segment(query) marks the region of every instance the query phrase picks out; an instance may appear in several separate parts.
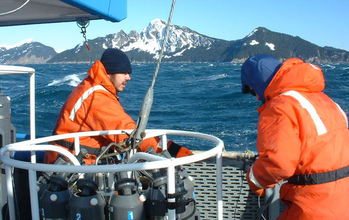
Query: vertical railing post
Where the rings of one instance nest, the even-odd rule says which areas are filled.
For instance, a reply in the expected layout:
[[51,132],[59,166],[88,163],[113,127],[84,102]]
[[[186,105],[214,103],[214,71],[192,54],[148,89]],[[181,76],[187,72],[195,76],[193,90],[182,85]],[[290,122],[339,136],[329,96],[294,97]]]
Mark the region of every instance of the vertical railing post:
[[[175,167],[172,165],[170,165],[167,170],[168,179],[167,186],[167,191],[168,203],[171,204],[175,204],[176,201],[175,196]],[[170,209],[168,209],[168,219],[171,220],[175,220],[176,218],[176,209],[174,209],[173,207]]]
[[218,216],[218,220],[222,220],[223,218],[223,203],[222,184],[222,151],[220,151],[216,156],[216,173],[217,191],[217,206]]
[[[29,181],[30,197],[31,205],[32,219],[39,220],[39,210],[37,188],[37,183],[36,185],[37,178],[36,171],[30,170],[28,170],[29,177]],[[35,110],[35,72],[34,72],[30,74],[30,139],[35,141],[36,133]],[[31,161],[32,163],[36,163],[36,156],[35,152],[31,152]]]
[[167,135],[165,134],[161,136],[162,146],[162,150],[167,150]]
[[74,143],[75,153],[76,157],[80,152],[81,151],[80,144],[80,136],[78,135],[74,138]]
[[13,184],[12,171],[11,167],[6,165],[5,168],[6,174],[6,178],[7,192],[8,204],[9,210],[10,220],[16,220],[15,216],[14,194],[13,196]]

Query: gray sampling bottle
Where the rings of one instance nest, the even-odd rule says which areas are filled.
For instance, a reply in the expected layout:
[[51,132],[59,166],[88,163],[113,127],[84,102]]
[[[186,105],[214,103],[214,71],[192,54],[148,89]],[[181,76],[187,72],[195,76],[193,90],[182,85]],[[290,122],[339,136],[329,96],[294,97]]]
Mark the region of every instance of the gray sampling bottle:
[[68,189],[68,184],[63,177],[54,175],[49,178],[49,183],[40,193],[40,210],[41,218],[45,220],[66,220],[68,215],[67,205],[70,197],[70,193]]
[[118,179],[114,186],[116,190],[113,194],[110,199],[109,206],[110,216],[110,220],[145,220],[145,212],[143,204],[145,200],[144,196],[139,194],[137,188],[137,180],[127,177],[126,173],[122,172],[118,174]]
[[105,211],[106,203],[104,198],[97,192],[98,186],[93,180],[89,179],[80,179],[77,183],[78,190],[79,192],[72,195],[69,201],[69,220],[104,220],[106,215],[105,216]]

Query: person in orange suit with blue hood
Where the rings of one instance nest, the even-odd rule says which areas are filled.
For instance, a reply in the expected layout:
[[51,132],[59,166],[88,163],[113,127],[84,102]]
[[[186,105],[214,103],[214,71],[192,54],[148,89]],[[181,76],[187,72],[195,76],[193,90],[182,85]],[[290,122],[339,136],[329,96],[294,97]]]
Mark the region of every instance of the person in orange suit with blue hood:
[[[88,76],[74,89],[68,98],[61,111],[54,130],[54,134],[62,134],[89,131],[114,130],[119,130],[136,129],[136,123],[124,110],[120,103],[118,95],[125,89],[128,82],[131,78],[132,67],[129,59],[124,52],[116,48],[108,48],[103,53],[100,60],[96,60],[88,72]],[[81,150],[79,155],[86,164],[94,164],[97,156],[99,155],[103,146],[107,146],[111,143],[123,143],[129,136],[124,134],[122,135],[107,135],[86,137],[80,138],[80,146]],[[180,157],[193,154],[190,150],[186,148],[169,141],[168,146],[168,150],[173,157]],[[139,147],[139,151],[147,151],[149,146],[158,152],[162,150],[158,148],[158,138],[150,138],[142,141]],[[56,141],[53,143],[73,151],[74,145],[74,138]],[[44,160],[48,163],[54,163],[57,158],[57,153],[53,152],[47,152]]]
[[288,59],[282,63],[275,58],[269,55],[260,54],[249,58],[242,65],[241,72],[242,92],[254,94],[262,102],[262,106],[258,108],[259,115],[257,145],[258,157],[247,172],[247,179],[251,190],[262,196],[266,188],[271,188],[278,183],[283,183],[280,190],[280,197],[286,208],[278,219],[286,220],[333,219],[349,219],[349,135],[347,115],[340,106],[324,93],[325,82],[322,70],[319,66],[305,62],[297,58]]

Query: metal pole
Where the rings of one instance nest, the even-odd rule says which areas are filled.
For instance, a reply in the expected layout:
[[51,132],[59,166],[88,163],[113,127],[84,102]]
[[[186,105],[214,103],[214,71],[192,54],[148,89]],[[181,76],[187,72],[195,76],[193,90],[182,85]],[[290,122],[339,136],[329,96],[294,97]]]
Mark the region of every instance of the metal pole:
[[161,136],[162,146],[162,150],[167,150],[167,135],[165,134]]
[[[30,170],[28,170],[29,177],[29,181],[30,197],[31,207],[32,219],[35,220],[39,220],[39,210],[37,188],[37,183],[36,185],[37,178],[36,171]],[[35,140],[36,134],[35,129],[35,72],[34,72],[30,74],[30,138],[31,140]],[[36,155],[34,151],[32,151],[31,154],[31,163],[36,163]]]
[[79,154],[81,149],[80,146],[80,137],[78,136],[77,135],[74,139],[75,154],[76,155],[78,155]]
[[13,188],[12,170],[10,166],[5,166],[6,174],[6,179],[7,191],[8,203],[10,218],[10,220],[16,220],[15,215],[15,207],[14,203]]
[[223,203],[222,186],[222,151],[221,151],[217,154],[216,159],[216,173],[217,191],[217,206],[218,216],[218,220],[222,220],[223,218]]
[[136,129],[131,133],[130,138],[132,141],[133,148],[137,148],[135,147],[143,140],[142,136],[147,126],[148,121],[153,102],[154,91],[154,87],[158,74],[160,67],[161,62],[167,41],[172,18],[175,4],[175,0],[172,0],[172,3],[170,12],[166,26],[164,37],[159,55],[159,57],[150,87],[148,89],[144,98],[137,122]]
[[30,110],[30,130],[31,140],[34,140],[36,136],[35,127],[36,126],[35,123],[35,70],[34,72],[30,74]]
[[[167,184],[168,190],[167,194],[168,196],[168,203],[171,204],[175,204],[176,200],[176,199],[171,196],[175,195],[175,167],[172,165],[168,167],[167,172],[168,180]],[[174,209],[168,209],[168,219],[171,220],[175,220],[176,218],[176,210]]]

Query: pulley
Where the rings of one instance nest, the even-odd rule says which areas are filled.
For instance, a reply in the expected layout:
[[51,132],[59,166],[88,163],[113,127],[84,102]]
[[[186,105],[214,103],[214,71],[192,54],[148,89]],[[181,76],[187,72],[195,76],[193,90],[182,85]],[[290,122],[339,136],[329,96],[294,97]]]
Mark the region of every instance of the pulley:
[[87,27],[88,27],[90,22],[88,21],[90,20],[86,20],[82,19],[81,20],[77,20],[77,25],[81,30],[81,34],[82,34],[84,39],[84,43],[88,51],[89,49],[90,51],[90,48],[88,44],[88,39],[87,41],[86,35]]

